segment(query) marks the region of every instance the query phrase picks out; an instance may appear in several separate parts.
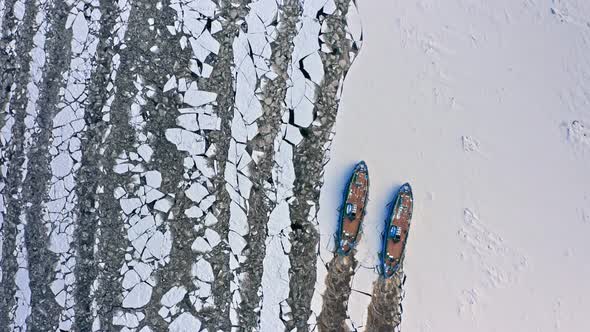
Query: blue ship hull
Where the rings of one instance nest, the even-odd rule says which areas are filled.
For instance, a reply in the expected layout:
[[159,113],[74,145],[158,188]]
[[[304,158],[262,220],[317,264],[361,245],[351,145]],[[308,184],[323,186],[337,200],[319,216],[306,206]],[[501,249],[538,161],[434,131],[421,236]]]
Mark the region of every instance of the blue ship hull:
[[[411,187],[407,182],[401,186],[390,205],[388,216],[385,221],[380,258],[380,273],[385,278],[390,278],[397,272],[403,263],[412,214],[413,204],[413,196]],[[402,194],[410,201],[409,211],[403,211],[407,220],[407,228],[402,232],[401,225],[394,225],[394,220],[398,220],[402,214]],[[395,241],[399,247],[400,244],[402,248],[400,257],[391,258],[388,253],[388,244],[391,244],[391,241]]]
[[[362,230],[362,223],[365,213],[365,209],[368,199],[369,180],[368,169],[364,161],[360,161],[355,167],[347,183],[347,185],[343,193],[342,202],[339,210],[338,227],[335,238],[336,244],[336,251],[339,255],[346,256],[350,254],[358,242],[358,237]],[[353,195],[358,193],[353,186],[355,185],[355,180],[362,172],[366,177],[366,188],[362,188],[361,197]],[[346,234],[345,229],[345,222],[359,222],[357,233],[355,234]],[[362,207],[358,214],[351,218],[349,213],[351,202],[355,202]],[[362,195],[363,190],[365,194]]]

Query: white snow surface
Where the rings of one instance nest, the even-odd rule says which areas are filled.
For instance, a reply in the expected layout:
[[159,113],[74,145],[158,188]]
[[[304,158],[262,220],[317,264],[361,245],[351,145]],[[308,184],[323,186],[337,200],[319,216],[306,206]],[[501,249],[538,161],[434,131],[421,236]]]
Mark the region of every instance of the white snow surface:
[[[327,262],[330,258],[342,190],[355,162],[365,159],[371,178],[370,201],[357,257],[361,262],[352,287],[371,294],[374,272],[386,208],[397,188],[407,180],[414,186],[415,206],[404,269],[407,276],[402,331],[588,331],[587,312],[590,306],[590,266],[588,262],[590,221],[590,60],[590,2],[581,0],[563,1],[528,0],[470,1],[459,0],[410,2],[397,0],[358,1],[363,28],[364,45],[346,80],[331,158],[326,170],[319,215],[322,255]],[[349,304],[349,314],[355,326],[363,326],[369,297],[353,291]],[[324,289],[325,270],[318,259],[318,291]]]

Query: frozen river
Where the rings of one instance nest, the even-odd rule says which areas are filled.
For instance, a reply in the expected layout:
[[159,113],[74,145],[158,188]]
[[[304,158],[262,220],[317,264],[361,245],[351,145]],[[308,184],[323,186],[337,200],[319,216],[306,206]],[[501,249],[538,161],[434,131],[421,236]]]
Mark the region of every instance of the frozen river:
[[338,265],[350,280],[337,290],[347,299],[330,323],[366,331],[367,309],[378,273],[374,270],[387,205],[398,186],[409,180],[414,189],[415,209],[404,268],[396,277],[397,284],[407,277],[403,290],[391,298],[392,311],[405,293],[401,328],[405,331],[585,331],[583,317],[590,307],[590,267],[588,263],[590,220],[590,4],[583,1],[450,1],[250,0],[0,0],[0,331],[304,331],[316,329],[321,309],[341,193],[352,166],[361,158],[368,163],[372,186],[363,236],[353,260]]

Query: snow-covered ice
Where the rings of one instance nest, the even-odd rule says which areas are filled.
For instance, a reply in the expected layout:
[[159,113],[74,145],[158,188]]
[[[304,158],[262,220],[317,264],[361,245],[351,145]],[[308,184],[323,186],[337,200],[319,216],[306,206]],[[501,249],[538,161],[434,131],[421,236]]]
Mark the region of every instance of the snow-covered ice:
[[[358,3],[363,26],[364,46],[346,79],[330,161],[327,165],[319,218],[322,232],[322,256],[329,261],[341,192],[352,166],[362,158],[368,163],[371,180],[370,201],[357,256],[360,263],[352,288],[371,293],[385,211],[396,189],[407,180],[414,186],[415,206],[404,269],[407,276],[402,325],[404,331],[452,330],[457,331],[585,331],[588,326],[583,318],[590,305],[590,265],[587,260],[590,244],[585,238],[590,228],[584,217],[590,195],[590,145],[581,143],[580,127],[589,123],[590,55],[590,4],[586,1],[501,1],[485,2],[446,1],[436,2],[375,1]],[[364,313],[370,298],[354,291],[349,304],[349,314],[356,325],[364,325]],[[318,263],[318,283],[323,283],[322,265]]]

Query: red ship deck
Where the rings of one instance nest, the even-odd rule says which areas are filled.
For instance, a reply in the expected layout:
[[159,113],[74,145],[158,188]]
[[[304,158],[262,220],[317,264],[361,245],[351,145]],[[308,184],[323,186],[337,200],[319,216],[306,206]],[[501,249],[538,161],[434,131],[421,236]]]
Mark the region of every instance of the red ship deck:
[[[340,245],[342,252],[347,253],[353,247],[357,240],[357,236],[360,230],[365,208],[369,184],[368,173],[364,170],[357,170],[353,176],[349,189],[345,203],[341,208],[345,210],[342,212],[342,228],[341,241]],[[348,214],[346,210],[349,203],[356,207],[356,213],[352,214]]]
[[393,238],[388,236],[386,247],[386,253],[384,263],[389,269],[393,269],[399,263],[402,258],[409,230],[410,223],[412,216],[413,200],[411,192],[399,192],[399,205],[393,207],[394,209],[390,226],[386,231],[388,233],[393,225],[401,228],[400,240],[396,242]]

